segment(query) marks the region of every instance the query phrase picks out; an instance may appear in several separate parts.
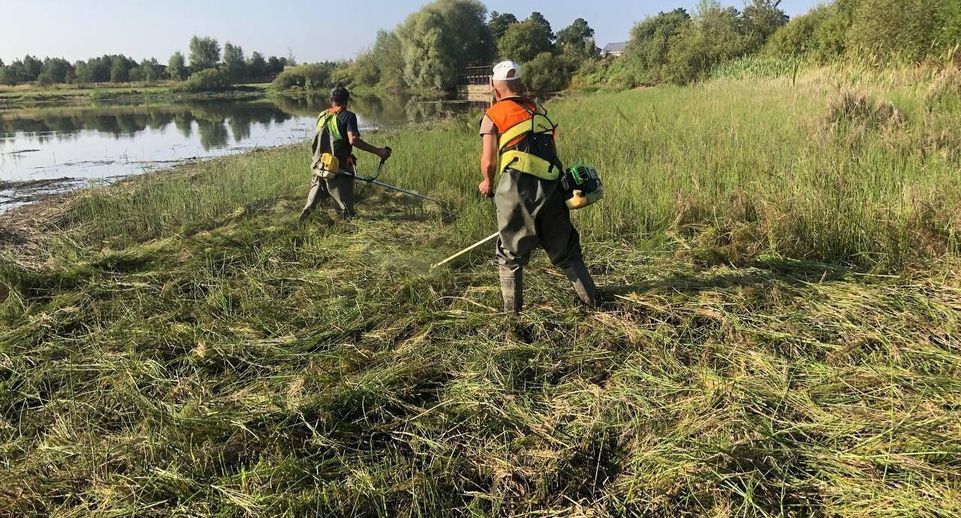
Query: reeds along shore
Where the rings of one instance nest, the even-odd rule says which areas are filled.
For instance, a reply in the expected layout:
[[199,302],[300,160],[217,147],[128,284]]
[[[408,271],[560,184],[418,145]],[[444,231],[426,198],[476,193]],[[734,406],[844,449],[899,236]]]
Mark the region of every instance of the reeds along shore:
[[499,297],[489,253],[479,252],[433,274],[426,266],[492,231],[492,209],[472,193],[479,178],[477,120],[463,118],[370,137],[396,150],[383,179],[448,200],[440,209],[363,187],[360,220],[345,224],[324,213],[302,226],[295,220],[309,182],[306,146],[214,160],[81,194],[50,211],[29,251],[0,260],[0,514],[119,514],[432,516],[447,514],[644,516],[954,516],[961,513],[961,339],[961,290],[956,235],[960,205],[961,75],[954,69],[916,68],[887,72],[837,66],[774,78],[721,78],[695,86],[573,96],[548,103],[566,160],[596,163],[606,183],[604,204],[576,214],[590,265],[609,302],[598,312],[577,307],[565,281],[539,256],[527,275],[530,309],[517,322],[496,313]]

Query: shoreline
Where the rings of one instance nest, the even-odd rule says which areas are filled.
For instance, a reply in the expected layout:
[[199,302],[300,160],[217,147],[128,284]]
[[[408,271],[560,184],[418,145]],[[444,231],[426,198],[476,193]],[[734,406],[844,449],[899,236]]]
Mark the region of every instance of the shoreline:
[[[133,175],[95,180],[65,177],[43,180],[0,182],[0,192],[22,188],[35,191],[35,195],[25,194],[23,198],[32,198],[0,212],[0,252],[5,252],[14,247],[25,247],[27,251],[40,242],[40,234],[49,229],[48,225],[82,197],[99,190],[132,188],[136,182],[152,182],[163,176],[187,176],[198,166],[230,161],[272,152],[279,153],[296,149],[303,144],[287,144],[278,146],[248,149],[238,153],[204,158],[196,157],[163,165],[156,169]],[[69,184],[82,184],[73,188],[65,187]]]
[[175,90],[176,84],[145,84],[122,85],[95,85],[59,88],[58,87],[25,89],[17,88],[0,89],[0,114],[4,111],[41,107],[73,106],[83,104],[135,103],[139,102],[156,101],[232,100],[244,100],[261,98],[269,95],[269,84],[236,85],[229,90],[221,92],[203,92],[199,93],[179,92]]

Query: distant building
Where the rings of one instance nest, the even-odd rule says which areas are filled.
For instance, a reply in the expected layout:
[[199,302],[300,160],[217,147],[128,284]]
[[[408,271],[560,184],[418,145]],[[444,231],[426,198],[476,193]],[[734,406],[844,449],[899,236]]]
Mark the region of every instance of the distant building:
[[628,44],[627,42],[620,42],[618,43],[612,43],[607,45],[602,51],[602,55],[606,56],[610,56],[619,57],[623,55]]

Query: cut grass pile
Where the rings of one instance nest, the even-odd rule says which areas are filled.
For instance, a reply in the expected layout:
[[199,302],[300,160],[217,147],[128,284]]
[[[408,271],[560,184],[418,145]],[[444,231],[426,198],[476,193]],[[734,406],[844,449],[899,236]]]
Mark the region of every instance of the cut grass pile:
[[[590,265],[609,302],[598,312],[577,307],[566,281],[539,256],[527,277],[531,309],[515,322],[499,313],[496,274],[488,254],[479,252],[438,273],[427,265],[492,230],[490,206],[472,198],[478,147],[472,120],[372,137],[398,150],[385,180],[444,197],[449,206],[439,210],[365,188],[360,220],[346,224],[321,214],[302,227],[295,221],[306,187],[304,148],[281,149],[203,163],[77,196],[45,222],[49,234],[27,253],[9,254],[0,264],[0,508],[12,514],[298,515],[427,516],[452,513],[485,515],[954,516],[961,513],[961,267],[954,253],[957,162],[925,143],[928,126],[958,114],[925,108],[929,85],[902,75],[865,79],[845,97],[823,76],[758,82],[715,81],[699,87],[597,95],[553,103],[568,158],[592,161],[604,172],[609,194],[603,206],[578,213]],[[884,113],[889,102],[903,118],[836,116],[838,109],[863,114]]]

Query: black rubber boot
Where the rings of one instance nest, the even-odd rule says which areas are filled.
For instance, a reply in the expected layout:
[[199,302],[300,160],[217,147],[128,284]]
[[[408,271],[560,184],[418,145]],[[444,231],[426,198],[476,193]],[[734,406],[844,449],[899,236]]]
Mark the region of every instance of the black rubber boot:
[[519,267],[515,269],[502,266],[499,271],[500,283],[504,307],[504,311],[508,313],[518,314],[522,311],[523,305],[523,270]]
[[592,308],[597,308],[600,304],[599,295],[595,284],[585,264],[581,260],[573,263],[565,270],[565,274],[572,284],[575,291],[584,304]]

